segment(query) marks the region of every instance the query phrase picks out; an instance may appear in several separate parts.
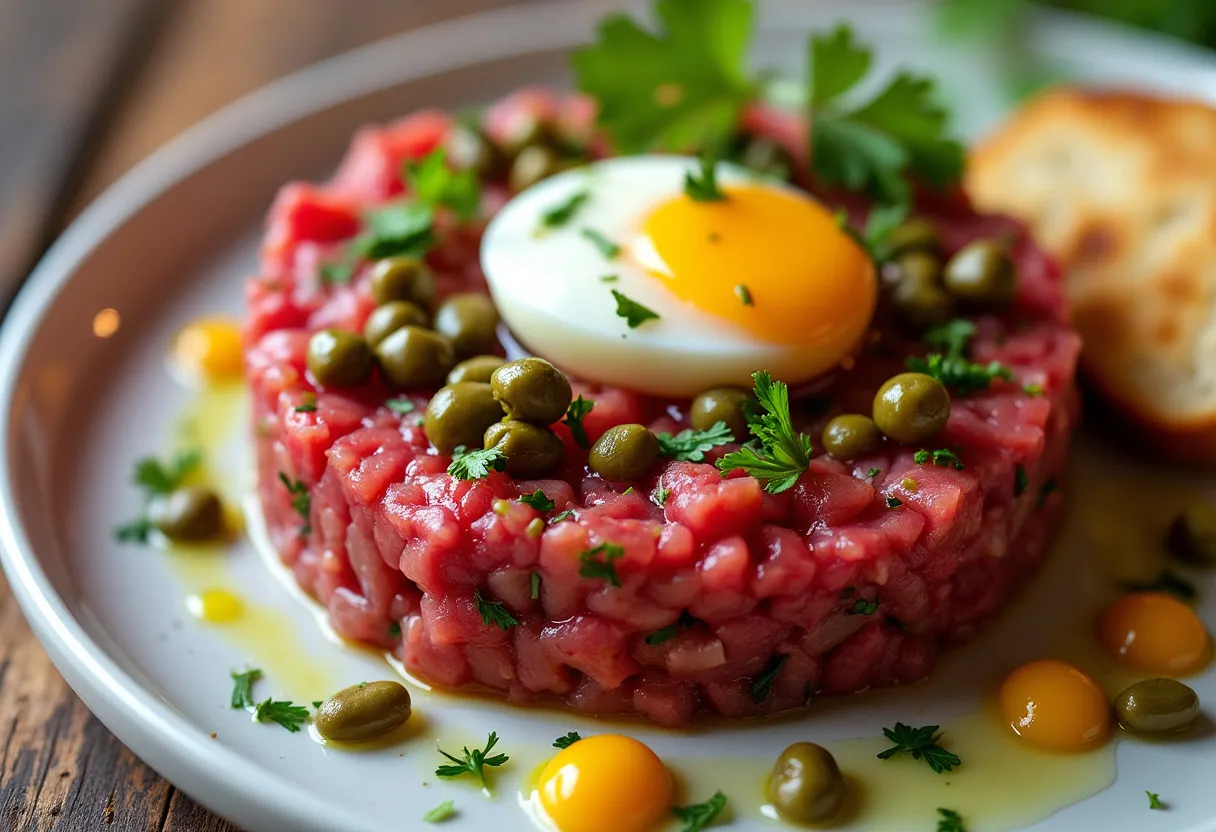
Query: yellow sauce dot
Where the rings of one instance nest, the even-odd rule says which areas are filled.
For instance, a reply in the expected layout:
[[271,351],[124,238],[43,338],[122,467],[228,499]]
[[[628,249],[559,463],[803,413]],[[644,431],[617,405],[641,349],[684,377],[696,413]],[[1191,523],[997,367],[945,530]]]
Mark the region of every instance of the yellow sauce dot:
[[186,602],[187,609],[191,615],[200,620],[210,623],[229,623],[241,617],[244,612],[244,605],[240,598],[228,591],[220,589],[207,589],[187,597]]
[[1163,674],[1188,674],[1201,669],[1210,658],[1209,639],[1203,624],[1190,607],[1168,594],[1157,592],[1137,592],[1122,597],[1106,608],[1099,617],[1097,631],[1098,639],[1106,651],[1119,662],[1138,670]]
[[183,369],[194,375],[211,380],[219,380],[238,377],[243,369],[242,341],[239,328],[235,322],[218,318],[203,318],[185,327],[178,335],[174,344],[174,358]]
[[1029,663],[1018,668],[1003,681],[999,694],[999,707],[1002,718],[1019,738],[1031,745],[1051,751],[1079,751],[1099,746],[1107,740],[1111,730],[1111,705],[1104,692],[1094,680],[1066,661],[1042,660]]
[[655,753],[640,741],[621,735],[599,735],[580,740],[557,754],[543,769],[538,784],[539,801],[548,819],[559,832],[648,832],[657,828],[670,811],[673,787],[672,775]]

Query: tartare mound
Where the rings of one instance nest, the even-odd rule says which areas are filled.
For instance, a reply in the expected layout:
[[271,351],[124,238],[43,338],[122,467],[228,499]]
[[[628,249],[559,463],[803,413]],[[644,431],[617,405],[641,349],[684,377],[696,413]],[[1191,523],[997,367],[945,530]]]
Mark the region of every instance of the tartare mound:
[[[586,454],[563,424],[553,426],[566,444],[565,460],[548,480],[520,481],[498,471],[468,482],[447,474],[450,458],[433,450],[420,424],[431,391],[391,389],[375,373],[365,385],[337,392],[317,387],[305,368],[309,336],[324,327],[361,331],[373,307],[364,263],[347,283],[323,279],[322,270],[361,229],[364,211],[402,193],[401,165],[444,145],[455,121],[444,113],[424,111],[386,127],[361,129],[340,169],[326,185],[288,184],[272,208],[258,275],[247,282],[246,362],[257,451],[259,494],[271,541],[302,587],[324,605],[338,634],[392,652],[411,673],[442,687],[481,686],[516,701],[555,696],[579,711],[600,714],[636,712],[667,726],[685,726],[701,710],[741,718],[803,707],[813,697],[914,681],[927,675],[941,646],[969,640],[1044,556],[1062,505],[1056,488],[1077,408],[1073,382],[1080,341],[1070,327],[1058,269],[1012,220],[978,216],[959,195],[922,197],[916,210],[938,223],[947,254],[979,236],[1008,238],[1019,271],[1018,296],[1002,316],[977,316],[973,360],[1005,364],[1016,378],[954,400],[950,420],[930,448],[954,448],[964,468],[916,462],[916,447],[888,444],[881,454],[844,464],[823,455],[790,490],[774,495],[740,471],[724,478],[712,463],[738,445],[715,447],[700,464],[664,459],[630,489],[587,473]],[[831,415],[868,410],[876,388],[922,346],[906,340],[880,318],[863,351],[795,404],[795,420],[815,439]],[[536,119],[602,153],[586,99],[526,90],[487,110],[482,125],[489,136],[502,138],[523,120]],[[575,393],[596,401],[584,424],[591,442],[615,424],[642,423],[657,432],[685,429],[688,402],[657,399],[624,389],[591,387],[572,379]],[[428,263],[437,275],[439,295],[485,289],[477,252],[483,223],[440,214]],[[742,126],[780,142],[799,160],[805,131],[793,116],[753,107]],[[588,552],[607,542],[621,549],[613,580],[579,574]],[[483,208],[490,212],[508,198],[505,181],[484,183]],[[517,499],[540,489],[555,505],[544,513]],[[487,599],[516,623],[505,628],[483,614]]]

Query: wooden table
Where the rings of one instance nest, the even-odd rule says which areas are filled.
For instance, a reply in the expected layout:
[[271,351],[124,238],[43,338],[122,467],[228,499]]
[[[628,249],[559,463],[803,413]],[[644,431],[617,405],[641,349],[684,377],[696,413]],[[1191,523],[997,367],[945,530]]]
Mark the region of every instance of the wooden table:
[[[0,292],[6,293],[76,213],[133,164],[180,131],[239,96],[279,76],[337,52],[439,19],[509,4],[514,0],[0,0]],[[0,830],[40,830],[233,832],[234,827],[203,809],[141,762],[98,722],[67,686],[32,635],[5,582],[0,582]]]

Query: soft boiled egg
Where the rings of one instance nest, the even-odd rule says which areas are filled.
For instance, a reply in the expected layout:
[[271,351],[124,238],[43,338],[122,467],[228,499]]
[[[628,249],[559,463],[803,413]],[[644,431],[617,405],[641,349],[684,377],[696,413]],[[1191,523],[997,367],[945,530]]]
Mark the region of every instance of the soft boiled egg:
[[[519,343],[585,381],[625,386],[654,394],[691,395],[721,384],[751,387],[751,373],[762,369],[793,385],[831,369],[854,349],[869,327],[877,297],[876,273],[867,252],[842,230],[831,210],[804,192],[724,163],[717,164],[717,180],[726,199],[699,202],[684,193],[686,175],[700,173],[700,161],[683,156],[615,157],[548,178],[512,199],[491,222],[482,241],[481,262],[501,317]],[[618,311],[618,295],[657,314],[633,327]]]
[[539,778],[537,794],[547,822],[559,832],[650,832],[669,814],[673,791],[673,777],[658,756],[644,744],[628,736],[609,734],[581,739],[560,752],[545,766]]

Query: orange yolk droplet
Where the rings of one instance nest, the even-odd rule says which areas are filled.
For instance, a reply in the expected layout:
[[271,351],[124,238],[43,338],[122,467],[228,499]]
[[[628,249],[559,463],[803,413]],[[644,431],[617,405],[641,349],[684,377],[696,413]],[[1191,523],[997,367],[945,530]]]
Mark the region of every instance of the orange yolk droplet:
[[244,611],[244,605],[239,597],[230,592],[220,589],[207,589],[198,593],[188,596],[186,600],[187,609],[195,618],[210,623],[228,623],[240,618]]
[[704,312],[735,323],[766,343],[796,347],[821,357],[821,370],[826,370],[847,354],[865,334],[874,312],[878,287],[870,256],[840,228],[834,215],[823,204],[792,190],[759,185],[724,188],[725,200],[698,202],[682,194],[659,205],[644,219],[642,245],[634,250],[638,260],[649,272],[657,275],[674,294]]
[[1106,608],[1099,617],[1097,633],[1100,642],[1108,653],[1121,663],[1139,670],[1163,674],[1187,674],[1197,671],[1205,665],[1210,657],[1209,638],[1203,624],[1191,608],[1168,594],[1156,592],[1137,592],[1122,597]]
[[599,735],[580,740],[557,754],[542,771],[538,786],[539,800],[549,819],[559,832],[649,832],[667,816],[672,798],[673,784],[671,774],[655,753],[639,741],[622,735]]
[[239,327],[234,322],[217,318],[203,318],[188,325],[179,333],[174,344],[174,357],[179,365],[188,372],[205,379],[218,380],[237,377],[241,374],[243,366],[242,342]]
[[1015,734],[1030,745],[1053,751],[1079,751],[1095,747],[1105,742],[1111,732],[1111,705],[1105,693],[1095,681],[1072,665],[1056,660],[1043,660],[1029,663],[1018,668],[1003,681],[999,694],[999,707],[1002,719],[1006,721]]

